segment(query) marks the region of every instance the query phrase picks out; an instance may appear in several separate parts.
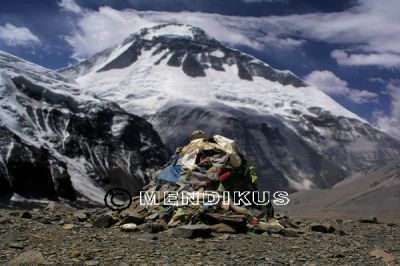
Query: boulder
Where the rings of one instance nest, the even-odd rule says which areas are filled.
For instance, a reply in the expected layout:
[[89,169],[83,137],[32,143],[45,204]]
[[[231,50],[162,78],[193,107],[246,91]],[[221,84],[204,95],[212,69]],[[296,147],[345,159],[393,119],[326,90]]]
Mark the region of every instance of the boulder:
[[291,228],[284,228],[286,229],[282,230],[282,235],[286,237],[299,237],[299,235],[303,234],[303,232],[299,230]]
[[9,265],[40,265],[47,264],[47,263],[43,256],[40,252],[36,251],[27,251],[20,254],[10,261],[9,260]]
[[128,223],[121,225],[120,228],[122,231],[129,232],[136,231],[138,230],[138,226],[136,224],[132,223]]
[[139,225],[138,228],[139,229],[142,231],[149,233],[157,233],[166,230],[168,227],[167,223],[165,221],[161,220],[157,222],[150,222],[143,224]]
[[87,214],[80,212],[75,213],[74,215],[79,222],[85,222],[88,218]]
[[203,224],[196,224],[192,225],[185,225],[181,226],[171,229],[170,233],[175,236],[191,239],[198,238],[198,237],[205,238],[210,237],[211,233],[212,233],[212,229],[210,226]]
[[30,212],[26,211],[24,211],[20,216],[20,218],[31,219],[32,218],[32,214]]
[[72,224],[64,224],[63,227],[63,229],[70,230],[74,228],[74,225]]
[[377,224],[378,223],[378,219],[375,217],[368,217],[366,218],[360,218],[359,221],[361,223],[373,224]]
[[94,227],[101,228],[108,228],[115,224],[118,221],[110,215],[106,214],[107,215],[102,215],[96,219],[94,220],[93,225]]
[[128,214],[122,219],[121,224],[123,224],[134,223],[138,225],[144,223],[145,219],[145,215],[143,214],[132,212]]
[[373,257],[381,258],[383,262],[388,263],[393,262],[396,258],[392,254],[388,253],[381,249],[376,249],[370,252],[370,256],[375,256]]
[[314,223],[310,225],[311,231],[313,231],[325,233],[334,233],[336,229],[333,226],[329,225],[325,225]]
[[12,224],[12,223],[11,219],[10,219],[6,217],[0,217],[0,224]]
[[223,223],[219,223],[219,224],[212,225],[211,228],[214,232],[219,233],[237,233],[236,229],[228,225]]

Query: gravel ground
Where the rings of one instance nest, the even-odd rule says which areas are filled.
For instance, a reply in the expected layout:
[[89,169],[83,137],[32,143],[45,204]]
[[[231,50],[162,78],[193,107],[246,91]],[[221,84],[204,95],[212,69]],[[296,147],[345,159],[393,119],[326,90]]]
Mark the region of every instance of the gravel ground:
[[[21,263],[60,265],[157,265],[161,264],[220,265],[381,265],[400,265],[400,227],[399,220],[394,218],[386,219],[378,217],[377,223],[363,223],[354,218],[332,219],[302,218],[296,221],[300,226],[295,237],[287,237],[280,234],[257,234],[253,233],[241,234],[224,234],[212,233],[211,238],[202,238],[188,239],[171,235],[168,231],[153,234],[140,231],[132,232],[122,232],[117,224],[108,228],[96,228],[91,221],[104,213],[104,209],[87,209],[78,211],[87,214],[87,219],[78,219],[76,215],[77,210],[56,207],[55,210],[37,209],[27,211],[21,210],[0,209],[0,265],[17,265]],[[313,232],[310,226],[316,223],[323,225],[329,224],[336,229],[334,233]]]

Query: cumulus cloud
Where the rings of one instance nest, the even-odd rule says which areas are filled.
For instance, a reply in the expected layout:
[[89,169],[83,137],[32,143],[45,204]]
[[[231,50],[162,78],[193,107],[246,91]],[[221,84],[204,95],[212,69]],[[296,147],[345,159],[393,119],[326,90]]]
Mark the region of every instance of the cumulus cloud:
[[119,11],[109,7],[100,7],[98,11],[85,11],[84,15],[80,17],[76,30],[74,30],[72,34],[66,37],[67,42],[74,48],[74,58],[80,60],[119,43],[126,37],[142,28],[154,25],[155,24],[142,18],[133,10]]
[[326,70],[322,71],[317,70],[308,74],[305,78],[306,81],[323,91],[330,95],[337,95],[346,97],[352,101],[359,104],[378,101],[378,94],[365,90],[360,90],[349,88],[348,83],[344,80],[341,79],[331,72]]
[[346,95],[345,96],[355,103],[361,104],[371,102],[377,102],[379,97],[376,93],[365,90],[350,89],[349,93]]
[[316,70],[308,74],[305,78],[306,81],[316,86],[321,90],[329,94],[343,95],[348,93],[350,89],[346,86],[348,85],[346,81],[342,80],[339,78],[333,73],[329,71],[323,70],[325,71],[320,71]]
[[266,21],[280,26],[279,30],[295,36],[299,36],[310,39],[336,44],[344,44],[349,46],[348,52],[340,51],[336,51],[332,53],[332,57],[340,64],[347,65],[375,65],[390,68],[399,68],[400,42],[400,2],[395,0],[374,1],[372,0],[359,0],[354,7],[342,12],[324,13],[316,13],[300,15],[293,15],[281,17],[269,17]]
[[375,124],[384,131],[400,139],[400,80],[392,80],[388,83],[387,87],[389,94],[391,97],[391,106],[390,112],[387,116],[382,112],[375,112],[374,115]]
[[82,10],[80,6],[73,0],[61,0],[58,4],[63,10],[74,13],[78,14],[82,13]]
[[335,59],[339,64],[344,65],[375,65],[390,68],[400,68],[400,55],[388,53],[383,53],[361,54],[349,54],[342,50],[335,50],[331,52],[331,57]]
[[7,22],[4,26],[0,26],[0,39],[8,45],[11,46],[21,45],[24,46],[31,45],[40,44],[40,39],[31,32],[28,28],[24,27],[17,27],[12,24],[8,23]]

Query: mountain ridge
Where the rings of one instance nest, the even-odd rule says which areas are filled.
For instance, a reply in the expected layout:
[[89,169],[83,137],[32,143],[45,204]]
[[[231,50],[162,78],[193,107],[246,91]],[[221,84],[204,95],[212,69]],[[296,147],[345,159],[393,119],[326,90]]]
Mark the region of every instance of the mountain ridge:
[[64,76],[8,54],[0,51],[0,122],[0,146],[2,147],[0,155],[0,196],[10,197],[16,194],[28,198],[68,199],[73,200],[79,199],[102,203],[105,191],[114,186],[123,186],[134,194],[139,190],[153,172],[168,160],[168,152],[151,125],[141,118],[125,112],[117,104],[97,99],[90,95],[81,93],[76,84],[71,84]]
[[316,215],[333,214],[338,215],[343,214],[352,215],[363,214],[392,213],[400,213],[400,207],[397,205],[400,197],[400,160],[393,160],[388,162],[354,174],[346,178],[329,189],[315,189],[307,191],[301,191],[290,195],[291,202],[287,206],[282,207],[282,211],[286,211],[290,214],[306,216],[309,215]]

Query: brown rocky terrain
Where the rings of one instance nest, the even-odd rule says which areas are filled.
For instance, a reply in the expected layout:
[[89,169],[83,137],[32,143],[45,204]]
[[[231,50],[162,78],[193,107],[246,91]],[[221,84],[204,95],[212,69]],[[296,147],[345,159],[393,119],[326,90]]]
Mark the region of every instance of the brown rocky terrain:
[[4,208],[0,210],[0,265],[20,265],[24,263],[31,265],[43,264],[54,265],[158,265],[162,264],[219,265],[394,265],[400,265],[400,252],[399,215],[360,219],[355,217],[349,218],[295,218],[276,215],[277,219],[285,228],[281,230],[271,227],[266,232],[228,233],[218,233],[214,231],[229,232],[229,228],[202,225],[181,227],[169,230],[165,224],[144,223],[131,231],[121,231],[121,225],[124,221],[123,214],[100,208],[78,209],[60,204],[51,203],[48,207],[41,207],[28,210]]
[[290,195],[291,202],[282,209],[291,215],[320,216],[331,216],[335,214],[351,216],[355,214],[372,215],[383,214],[400,213],[400,160],[393,160],[384,164],[355,173],[349,176],[342,181],[327,189],[314,189],[306,191],[300,191]]

